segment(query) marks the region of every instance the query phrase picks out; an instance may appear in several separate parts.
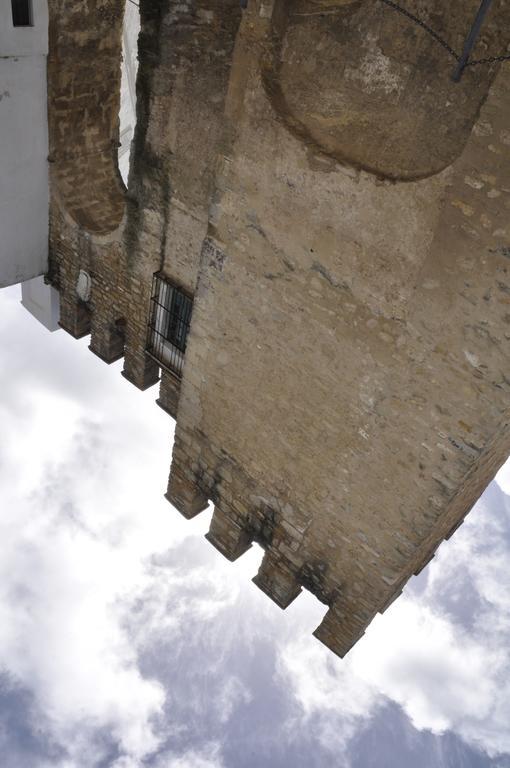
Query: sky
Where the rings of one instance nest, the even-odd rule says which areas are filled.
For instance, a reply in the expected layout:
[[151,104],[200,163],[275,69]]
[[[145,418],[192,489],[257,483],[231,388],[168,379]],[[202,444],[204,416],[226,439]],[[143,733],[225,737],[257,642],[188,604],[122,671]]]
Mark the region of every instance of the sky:
[[378,616],[345,660],[338,659],[311,635],[326,609],[305,591],[284,613],[251,583],[263,553],[257,546],[231,565],[204,539],[211,511],[187,522],[164,499],[172,446],[173,420],[156,406],[157,387],[141,393],[120,376],[121,363],[106,366],[87,349],[88,339],[76,341],[61,330],[51,335],[21,307],[18,288],[0,290],[0,768],[389,768],[510,768],[510,463],[501,471],[458,531],[383,616]]

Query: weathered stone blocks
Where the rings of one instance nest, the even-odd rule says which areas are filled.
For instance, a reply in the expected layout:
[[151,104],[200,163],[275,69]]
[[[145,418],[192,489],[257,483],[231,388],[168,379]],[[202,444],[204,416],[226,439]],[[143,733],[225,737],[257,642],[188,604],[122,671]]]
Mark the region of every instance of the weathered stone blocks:
[[247,550],[251,548],[253,539],[253,533],[241,524],[231,510],[225,510],[215,505],[209,532],[206,535],[207,540],[230,561],[234,561],[244,554]]
[[270,548],[264,555],[261,565],[257,574],[252,581],[282,609],[286,609],[301,592],[301,587],[294,572],[290,568],[286,567],[282,558],[277,556]]
[[207,508],[209,501],[207,496],[199,489],[195,483],[181,473],[174,463],[171,470],[167,491],[165,496],[170,503],[187,519],[191,519]]
[[[127,206],[112,173],[111,141],[116,137],[117,94],[90,86],[107,72],[117,81],[120,0],[63,7],[54,0],[50,100],[53,152],[50,278],[61,294],[61,324],[76,337],[91,332],[90,348],[108,363],[124,353],[124,377],[143,390],[161,380],[158,404],[178,420],[167,499],[188,519],[215,503],[208,539],[229,561],[239,558],[255,541],[266,551],[254,583],[284,609],[305,587],[329,608],[314,635],[341,657],[359,639],[377,612],[385,610],[464,517],[510,452],[510,315],[508,102],[510,78],[505,68],[468,69],[460,89],[452,84],[441,51],[400,36],[405,21],[369,3],[320,1],[336,14],[309,14],[309,0],[250,2],[239,28],[239,3],[208,0],[179,4],[141,0],[142,25],[138,87],[139,111]],[[182,381],[146,352],[153,274],[161,273],[196,297]],[[456,35],[468,13],[465,4],[456,1],[447,13],[437,1],[433,21]],[[91,274],[92,292],[86,303],[77,299],[76,280],[81,269]],[[94,68],[79,62],[72,48],[92,56],[99,42],[104,50]],[[497,44],[502,26],[492,21],[480,45]],[[100,22],[90,35],[82,22],[99,14]],[[380,139],[394,125],[401,127],[392,140]],[[314,40],[330,42],[318,58]],[[436,91],[420,87],[432,77]],[[400,114],[409,102],[420,108]],[[75,178],[89,178],[80,188]]]
[[161,372],[161,379],[159,397],[156,402],[162,409],[175,419],[177,416],[177,412],[180,393],[180,380],[170,372],[163,369]]

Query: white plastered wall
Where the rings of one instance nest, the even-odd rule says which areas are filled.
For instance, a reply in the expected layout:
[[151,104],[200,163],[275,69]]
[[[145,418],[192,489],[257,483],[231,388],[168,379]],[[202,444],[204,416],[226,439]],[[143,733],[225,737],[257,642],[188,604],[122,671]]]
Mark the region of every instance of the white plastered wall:
[[48,45],[48,14],[46,0],[32,0],[33,26],[14,28],[12,21],[11,0],[0,0],[0,287],[18,283],[42,274],[47,270],[48,250],[48,218],[49,210],[47,88],[46,64]]
[[59,330],[59,294],[51,285],[46,285],[42,276],[21,283],[21,303],[29,313],[51,332]]
[[130,2],[126,2],[124,19],[123,36],[123,55],[120,118],[120,138],[121,144],[118,155],[120,172],[125,183],[127,185],[129,169],[131,143],[133,138],[136,121],[136,80],[138,64],[137,53],[138,49],[137,40],[140,29],[140,16],[138,7]]

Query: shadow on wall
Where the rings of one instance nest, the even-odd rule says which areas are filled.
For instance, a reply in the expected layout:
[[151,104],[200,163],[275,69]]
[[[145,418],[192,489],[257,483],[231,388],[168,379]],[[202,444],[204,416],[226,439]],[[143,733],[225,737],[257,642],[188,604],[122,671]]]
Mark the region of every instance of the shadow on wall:
[[71,4],[58,0],[50,0],[48,83],[48,102],[51,170],[53,187],[66,211],[78,225],[93,234],[106,234],[116,229],[123,219],[125,188],[119,171],[118,160],[122,41],[124,14],[124,0],[76,0]]

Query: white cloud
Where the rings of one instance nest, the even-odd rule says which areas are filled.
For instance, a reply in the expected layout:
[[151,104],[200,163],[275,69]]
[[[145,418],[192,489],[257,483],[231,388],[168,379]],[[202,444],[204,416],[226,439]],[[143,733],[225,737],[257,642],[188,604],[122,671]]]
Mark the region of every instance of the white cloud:
[[[21,377],[7,405],[4,400],[0,412],[2,431],[0,475],[1,502],[0,531],[0,667],[34,693],[38,717],[51,736],[71,751],[61,766],[81,768],[98,765],[108,746],[97,742],[97,732],[102,730],[122,750],[124,760],[138,766],[139,761],[156,750],[166,732],[160,721],[166,694],[160,682],[143,678],[138,665],[138,650],[133,623],[133,604],[147,592],[155,596],[168,574],[153,567],[151,558],[194,532],[202,533],[207,521],[190,526],[162,498],[170,458],[172,422],[155,407],[152,396],[145,398],[73,341],[31,327],[41,345],[65,341],[67,365],[80,367],[84,354],[89,358],[90,399],[82,398],[70,381],[67,397],[56,395],[43,379],[38,387],[32,378]],[[1,296],[4,324],[0,332],[0,355],[4,338],[18,334],[17,320],[25,320],[11,296]],[[183,614],[165,617],[164,592],[140,618],[164,627],[165,621],[179,621]],[[193,610],[211,615],[215,603],[230,599],[225,583],[202,602],[194,601]],[[0,386],[11,375],[5,359],[0,360]],[[131,614],[131,627],[125,618]]]
[[[15,461],[2,467],[2,515],[0,525],[0,664],[35,694],[39,706],[54,733],[67,745],[69,732],[106,726],[127,753],[141,757],[151,752],[159,743],[150,719],[161,710],[165,695],[159,683],[142,679],[136,663],[136,653],[119,621],[119,606],[143,585],[146,543],[151,537],[142,527],[139,512],[121,492],[118,505],[105,508],[101,493],[101,470],[89,457],[94,430],[78,419],[69,418],[64,437],[57,429],[55,441],[50,431],[39,432],[37,426],[47,422],[36,410],[33,429],[10,436],[9,453]],[[110,481],[125,483],[129,494],[129,487],[114,461]],[[51,455],[59,446],[66,461],[52,464]],[[78,486],[72,494],[69,486],[73,482]],[[46,401],[42,397],[39,408],[45,409]]]
[[416,728],[440,732],[454,728],[469,717],[485,718],[490,710],[495,679],[487,679],[487,667],[492,668],[497,676],[500,659],[484,646],[466,637],[459,626],[453,626],[451,622],[422,603],[404,596],[390,609],[391,613],[386,620],[379,618],[375,621],[365,643],[353,652],[350,663],[360,679],[403,707]]
[[510,495],[510,459],[505,462],[497,474],[495,478],[501,489],[506,494]]
[[285,684],[293,691],[297,701],[302,709],[302,714],[293,713],[287,724],[286,735],[289,741],[293,741],[293,734],[302,730],[313,730],[316,739],[324,749],[332,753],[345,766],[349,765],[348,752],[350,742],[365,720],[377,705],[377,692],[354,673],[350,663],[342,663],[331,655],[325,647],[316,642],[311,643],[309,638],[303,636],[299,639],[281,646],[279,665],[279,672]]
[[[451,540],[443,546],[429,568],[426,586],[419,595],[410,588],[371,628],[344,661],[338,660],[309,635],[325,608],[305,593],[284,614],[249,583],[261,557],[256,547],[232,566],[200,539],[207,526],[207,515],[185,522],[162,498],[171,452],[172,422],[154,405],[155,391],[140,393],[86,351],[86,342],[75,342],[63,333],[47,336],[2,293],[0,340],[0,665],[35,695],[34,721],[70,753],[51,768],[96,768],[115,744],[122,754],[112,757],[112,768],[141,768],[142,760],[153,753],[153,768],[222,768],[222,741],[236,712],[252,702],[254,681],[227,667],[235,648],[256,666],[263,643],[279,650],[278,678],[273,683],[286,691],[287,722],[277,737],[290,745],[313,724],[315,745],[331,751],[348,766],[350,741],[388,699],[400,705],[417,728],[441,733],[449,729],[492,754],[510,752],[510,572],[508,560],[510,520],[481,503]],[[194,749],[178,750],[170,742],[193,724],[178,720],[172,709],[174,688],[185,700],[197,724],[204,718],[215,733],[202,733]],[[162,658],[158,680],[143,673],[140,656],[162,647],[172,657],[167,678]],[[185,677],[179,661],[189,645],[198,649],[191,676]]]
[[[219,744],[213,742],[205,745],[201,750],[191,750],[182,755],[177,756],[173,755],[162,756],[156,763],[154,768],[225,768],[221,758],[221,750]],[[120,764],[113,767],[115,768],[138,768],[134,766]]]
[[[419,595],[408,589],[383,615],[376,618],[362,639],[344,660],[335,659],[324,649],[299,642],[284,647],[281,653],[281,672],[294,690],[306,721],[313,715],[322,720],[323,741],[347,752],[350,739],[374,713],[378,705],[390,700],[400,705],[416,728],[439,734],[449,730],[492,756],[510,753],[510,580],[508,565],[510,506],[497,510],[482,500],[455,536],[443,545],[429,568],[427,586]],[[468,626],[461,620],[467,612],[469,616]]]
[[[190,627],[198,627],[212,651],[208,659],[197,660],[198,681],[186,693],[186,701],[198,717],[214,712],[217,729],[223,730],[238,707],[250,701],[250,692],[241,679],[223,667],[225,657],[241,641],[248,650],[258,635],[250,617],[235,610],[243,588],[262,602],[261,617],[275,609],[250,584],[246,570],[256,571],[261,554],[255,550],[234,566],[218,556],[203,537],[210,517],[207,512],[192,522],[186,521],[162,498],[171,456],[173,422],[154,405],[156,390],[142,394],[119,376],[119,366],[106,367],[78,343],[61,333],[50,336],[26,316],[11,293],[2,295],[4,324],[0,330],[0,387],[4,392],[9,382],[10,396],[0,404],[2,439],[0,451],[0,667],[34,694],[34,728],[46,730],[49,739],[66,748],[69,755],[58,762],[58,768],[96,768],[114,746],[121,752],[111,768],[138,768],[149,755],[160,768],[221,768],[220,747],[215,741],[182,754],[166,751],[165,742],[196,724],[176,722],[166,700],[174,685],[180,691],[177,669],[175,681],[143,677],[139,655],[170,646],[176,658],[189,643]],[[32,362],[40,375],[25,376],[20,364],[16,388],[11,386],[11,372],[5,363],[4,340],[24,335],[37,346],[39,358]],[[61,346],[58,362],[64,382],[46,379],[49,351],[54,343]],[[201,692],[201,678],[213,681],[206,699]],[[164,677],[167,660],[163,657],[158,671]],[[162,744],[164,757],[157,757]]]

